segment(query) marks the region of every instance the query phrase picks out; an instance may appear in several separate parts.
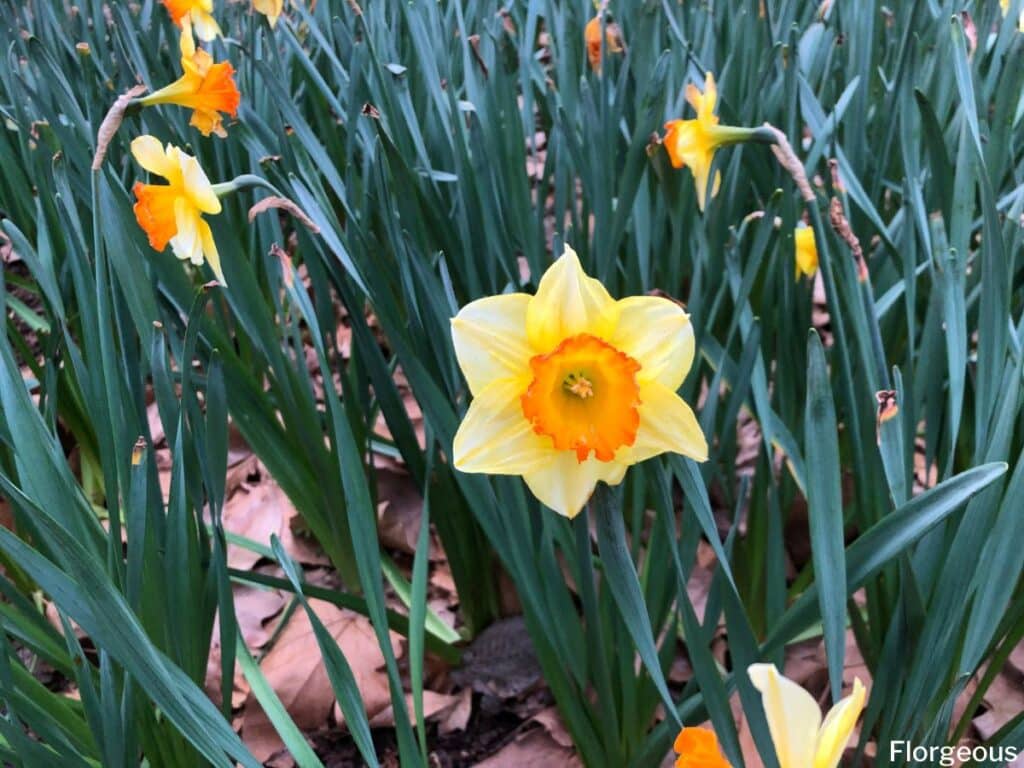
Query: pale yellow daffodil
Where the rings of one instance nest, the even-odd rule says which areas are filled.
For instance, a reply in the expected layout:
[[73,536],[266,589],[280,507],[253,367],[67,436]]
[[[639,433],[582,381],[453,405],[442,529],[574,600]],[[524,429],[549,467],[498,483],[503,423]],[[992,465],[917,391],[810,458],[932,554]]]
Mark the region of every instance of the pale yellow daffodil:
[[283,11],[284,0],[252,0],[253,9],[266,16],[270,27],[273,28],[276,24]]
[[229,62],[214,63],[211,55],[194,44],[191,22],[186,17],[183,22],[180,40],[181,62],[184,74],[173,83],[140,99],[139,103],[145,106],[160,104],[176,104],[193,110],[190,124],[208,137],[212,132],[221,137],[227,136],[220,112],[236,117],[240,101],[240,94],[233,78],[235,71]]
[[817,702],[809,693],[796,683],[781,675],[773,664],[753,664],[748,669],[749,678],[760,693],[780,768],[836,768],[847,745],[857,721],[865,705],[866,689],[859,679],[855,679],[852,693],[833,706],[823,721]]
[[[719,125],[719,118],[715,113],[717,98],[717,89],[713,73],[707,72],[703,92],[691,83],[686,86],[686,98],[697,114],[695,119],[670,121],[665,125],[666,133],[662,141],[674,168],[689,167],[694,177],[699,208],[703,211],[705,207],[708,184],[715,152],[718,148],[749,139],[753,133],[751,129]],[[720,185],[720,173],[716,171],[711,194],[716,195]]]
[[169,243],[176,257],[197,265],[207,262],[220,282],[225,285],[218,252],[209,225],[203,218],[203,214],[218,214],[222,208],[219,198],[196,158],[169,144],[165,147],[153,136],[140,136],[131,143],[133,157],[146,171],[166,179],[168,183],[160,185],[134,183],[133,192],[137,201],[133,209],[138,223],[147,234],[151,247],[162,252]]
[[811,227],[799,226],[794,231],[795,265],[797,280],[802,274],[812,278],[818,269],[819,261],[814,232]]
[[536,295],[517,293],[487,297],[466,305],[452,321],[452,334],[457,358],[474,398],[453,442],[454,467],[464,472],[522,476],[534,495],[554,511],[573,518],[581,509],[600,480],[612,485],[620,483],[630,465],[664,452],[676,452],[701,461],[707,458],[707,443],[691,408],[676,394],[694,359],[695,341],[688,315],[680,306],[665,298],[641,296],[614,301],[600,282],[586,275],[575,252],[569,246],[541,278]]

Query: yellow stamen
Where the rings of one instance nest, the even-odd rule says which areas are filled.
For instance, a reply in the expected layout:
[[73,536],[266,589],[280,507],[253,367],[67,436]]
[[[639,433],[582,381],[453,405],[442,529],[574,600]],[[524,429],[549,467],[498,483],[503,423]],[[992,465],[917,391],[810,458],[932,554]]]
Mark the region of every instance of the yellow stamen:
[[572,373],[567,376],[562,386],[569,392],[582,399],[586,399],[594,396],[593,386],[590,380],[581,374]]

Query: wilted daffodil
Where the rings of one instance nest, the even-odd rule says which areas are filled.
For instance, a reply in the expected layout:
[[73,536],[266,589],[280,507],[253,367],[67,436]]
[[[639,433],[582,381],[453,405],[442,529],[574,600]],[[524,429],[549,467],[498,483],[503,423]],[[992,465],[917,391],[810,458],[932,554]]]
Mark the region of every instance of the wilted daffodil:
[[[588,60],[593,71],[600,73],[602,65],[601,56],[602,42],[601,35],[602,25],[601,16],[597,15],[586,24],[584,31],[584,38],[587,50]],[[605,51],[612,53],[621,53],[624,49],[621,31],[617,24],[607,20],[604,26],[605,36]]]
[[266,16],[269,24],[273,28],[276,24],[283,11],[284,0],[253,0],[252,3],[254,10]]
[[211,54],[195,46],[190,21],[186,18],[183,23],[180,41],[181,60],[183,75],[175,82],[138,100],[144,107],[159,104],[176,104],[194,110],[190,123],[206,136],[214,133],[222,137],[226,136],[221,113],[236,117],[241,96],[233,79],[234,69],[229,62],[214,63]]
[[[694,177],[699,208],[703,211],[705,207],[708,183],[715,151],[721,147],[748,140],[754,135],[753,129],[719,125],[719,118],[715,113],[717,90],[713,73],[707,72],[703,93],[692,82],[686,86],[686,100],[698,112],[695,119],[669,121],[665,126],[666,132],[662,142],[674,168],[689,167]],[[711,194],[716,195],[720,184],[720,174],[716,171]]]
[[822,722],[821,713],[815,699],[799,685],[782,676],[772,664],[754,664],[749,667],[748,673],[753,684],[761,693],[764,708],[780,768],[836,768],[865,704],[866,690],[859,679],[855,679],[852,693],[834,706]]
[[133,209],[138,223],[147,234],[151,247],[162,252],[169,242],[176,257],[197,265],[208,262],[220,283],[225,284],[218,253],[209,224],[202,218],[203,214],[218,214],[222,209],[216,192],[196,159],[170,144],[164,147],[153,136],[140,136],[131,143],[133,157],[146,171],[164,178],[169,183],[160,185],[135,183],[133,191],[137,201]]
[[811,277],[817,272],[819,262],[813,228],[806,226],[799,226],[794,231],[795,260],[796,276],[798,280],[801,274]]
[[176,26],[183,27],[186,20],[190,21],[196,36],[203,41],[211,41],[221,34],[220,28],[212,14],[213,10],[213,0],[162,0]]
[[704,728],[686,727],[681,730],[674,743],[674,751],[678,756],[674,764],[675,768],[731,768],[730,764],[722,755],[716,735],[713,731]]
[[516,293],[487,297],[466,305],[452,321],[452,334],[457,358],[474,398],[454,440],[454,466],[464,472],[522,476],[533,493],[548,507],[571,518],[581,510],[600,480],[613,485],[622,481],[628,466],[669,450],[702,461],[707,457],[707,443],[692,410],[676,393],[694,358],[694,337],[688,316],[674,301],[645,295],[614,301],[601,283],[585,274],[575,253],[569,246],[543,275],[535,295]]

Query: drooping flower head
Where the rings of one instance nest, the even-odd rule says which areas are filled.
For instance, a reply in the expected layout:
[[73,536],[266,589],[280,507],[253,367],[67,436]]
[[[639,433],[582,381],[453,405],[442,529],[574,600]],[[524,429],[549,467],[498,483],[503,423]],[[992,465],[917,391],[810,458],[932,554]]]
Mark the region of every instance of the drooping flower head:
[[799,685],[781,675],[773,664],[753,664],[747,670],[751,680],[760,693],[780,768],[836,768],[865,704],[866,689],[859,679],[855,679],[852,693],[834,705],[822,723],[821,712],[815,699]]
[[213,0],[161,0],[167,9],[174,23],[181,29],[187,19],[194,29],[196,37],[205,42],[211,41],[221,34],[220,27],[212,14],[213,10]]
[[731,768],[730,763],[723,757],[715,733],[711,730],[703,728],[685,727],[680,732],[675,740],[673,749],[678,756],[674,764],[675,768]]
[[674,302],[661,297],[640,296],[614,301],[600,282],[585,275],[575,252],[569,246],[541,278],[536,295],[517,293],[487,297],[466,305],[451,322],[456,356],[474,398],[454,440],[453,463],[460,471],[522,476],[530,489],[547,507],[573,518],[589,498],[599,480],[617,485],[630,465],[669,450],[702,461],[707,457],[707,443],[692,410],[676,393],[694,358],[694,337],[687,313]]
[[202,218],[203,214],[218,214],[221,210],[221,204],[213,187],[196,159],[170,144],[164,147],[153,136],[141,136],[132,141],[131,148],[135,160],[148,172],[166,179],[168,183],[158,185],[136,182],[132,189],[137,201],[133,209],[138,223],[147,234],[151,247],[162,252],[169,243],[176,257],[198,265],[208,262],[220,283],[225,284],[218,253],[209,224]]
[[816,272],[819,264],[817,248],[813,228],[806,226],[798,226],[794,231],[795,260],[796,276],[798,280],[801,274],[812,278]]
[[[584,31],[584,38],[587,50],[588,61],[593,71],[600,74],[602,66],[601,54],[602,42],[601,36],[602,22],[600,14],[591,19],[586,25]],[[605,50],[610,53],[621,53],[624,49],[622,36],[620,28],[614,22],[606,21],[604,26],[605,36]]]
[[240,94],[234,80],[234,69],[229,62],[214,63],[212,56],[207,52],[195,46],[191,22],[186,18],[182,25],[180,41],[181,60],[183,75],[175,82],[139,100],[140,105],[148,106],[158,104],[176,104],[193,110],[190,123],[207,137],[212,133],[222,137],[227,135],[223,125],[222,112],[235,118],[240,102]]
[[[717,98],[717,89],[713,73],[707,72],[703,92],[692,83],[686,85],[686,100],[697,113],[695,119],[669,121],[665,126],[666,132],[662,142],[674,168],[689,167],[694,177],[699,208],[703,211],[705,207],[708,184],[715,152],[720,147],[749,139],[752,133],[751,129],[719,125],[719,118],[715,113]],[[716,171],[711,192],[712,196],[717,194],[720,184],[720,173]]]
[[266,16],[269,24],[273,28],[276,24],[283,11],[284,0],[251,0],[254,10]]

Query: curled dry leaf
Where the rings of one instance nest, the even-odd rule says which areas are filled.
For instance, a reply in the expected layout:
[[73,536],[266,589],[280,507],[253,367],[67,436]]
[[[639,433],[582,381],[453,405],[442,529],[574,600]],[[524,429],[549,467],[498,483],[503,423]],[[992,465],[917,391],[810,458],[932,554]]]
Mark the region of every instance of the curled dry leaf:
[[281,209],[286,211],[301,222],[308,229],[315,234],[321,230],[298,205],[290,199],[279,196],[269,196],[260,200],[249,209],[248,219],[251,223],[259,214],[272,209]]
[[411,477],[405,472],[399,469],[395,471],[383,470],[378,471],[378,489],[380,502],[378,506],[378,530],[382,544],[389,549],[393,549],[411,554],[415,553],[422,517],[422,498]]
[[92,171],[97,171],[101,168],[110,144],[121,124],[127,109],[135,98],[148,90],[146,86],[141,84],[132,87],[118,97],[104,118],[98,130],[95,155],[91,167]]

